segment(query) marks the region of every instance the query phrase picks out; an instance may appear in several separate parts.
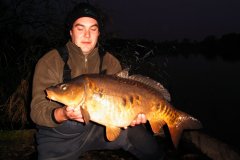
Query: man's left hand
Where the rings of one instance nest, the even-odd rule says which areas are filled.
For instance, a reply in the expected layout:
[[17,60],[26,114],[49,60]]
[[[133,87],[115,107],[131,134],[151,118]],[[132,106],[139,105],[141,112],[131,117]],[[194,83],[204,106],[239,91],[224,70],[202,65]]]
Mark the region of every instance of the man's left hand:
[[[138,125],[142,123],[146,123],[147,121],[145,114],[138,114],[137,118],[131,122],[130,126],[134,126]],[[124,129],[127,129],[127,127],[124,127]]]

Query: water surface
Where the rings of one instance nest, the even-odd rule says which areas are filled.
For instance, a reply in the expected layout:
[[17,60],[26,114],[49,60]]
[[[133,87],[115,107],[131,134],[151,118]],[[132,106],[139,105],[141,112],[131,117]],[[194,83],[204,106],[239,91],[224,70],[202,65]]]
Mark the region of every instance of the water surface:
[[176,56],[168,57],[167,74],[168,72],[168,88],[172,96],[172,102],[175,107],[185,111],[193,115],[203,123],[204,131],[216,138],[220,139],[224,142],[237,147],[240,148],[240,140],[239,121],[240,115],[239,111],[240,105],[240,62],[232,62],[225,61],[220,58],[217,58],[212,60],[208,60],[204,57],[200,55],[192,55],[188,57]]

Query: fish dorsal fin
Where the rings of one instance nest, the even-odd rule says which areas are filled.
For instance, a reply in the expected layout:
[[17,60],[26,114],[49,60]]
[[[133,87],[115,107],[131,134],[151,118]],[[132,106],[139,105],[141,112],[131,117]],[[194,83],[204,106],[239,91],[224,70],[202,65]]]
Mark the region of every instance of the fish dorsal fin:
[[106,136],[109,141],[112,141],[116,139],[120,134],[121,129],[118,127],[110,126],[106,126]]
[[129,68],[125,68],[127,69],[124,69],[121,71],[115,74],[117,77],[126,78],[128,79],[129,77]]
[[86,108],[87,107],[81,107],[83,106],[80,107],[81,111],[84,121],[86,124],[89,123],[90,119],[90,117],[89,113]]
[[155,89],[160,92],[167,101],[171,101],[171,97],[170,94],[167,89],[164,88],[163,85],[156,81],[148,77],[147,77],[140,75],[133,75],[129,76],[130,78],[130,79],[140,82],[149,86]]
[[153,132],[156,134],[160,132],[160,130],[166,123],[162,120],[158,121],[160,120],[156,121],[154,121],[150,120],[149,122],[151,126]]
[[148,77],[141,75],[137,74],[131,75],[129,75],[129,69],[127,68],[117,73],[116,76],[123,78],[128,79],[134,80],[144,84],[152,88],[153,88],[162,94],[162,95],[166,100],[170,102],[171,101],[171,97],[170,94],[166,88],[164,88],[164,86],[160,83]]

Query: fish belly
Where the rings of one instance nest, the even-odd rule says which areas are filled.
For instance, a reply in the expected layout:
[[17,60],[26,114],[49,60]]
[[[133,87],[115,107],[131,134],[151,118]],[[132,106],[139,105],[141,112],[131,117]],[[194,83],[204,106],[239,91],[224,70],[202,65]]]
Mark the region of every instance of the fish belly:
[[134,110],[134,106],[126,106],[123,102],[122,103],[123,99],[122,97],[117,97],[110,95],[93,94],[92,96],[87,103],[87,109],[89,113],[90,117],[91,120],[100,124],[107,126],[125,127],[127,126],[131,123],[136,116],[138,111]]

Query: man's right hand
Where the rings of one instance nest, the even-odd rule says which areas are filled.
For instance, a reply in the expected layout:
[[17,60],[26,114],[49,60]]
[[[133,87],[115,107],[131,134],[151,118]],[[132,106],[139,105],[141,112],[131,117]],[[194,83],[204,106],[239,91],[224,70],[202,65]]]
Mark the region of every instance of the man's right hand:
[[59,123],[61,123],[66,120],[74,120],[80,122],[84,122],[84,121],[80,108],[80,106],[76,107],[64,106],[65,107],[58,108],[54,110],[54,114],[55,120]]

